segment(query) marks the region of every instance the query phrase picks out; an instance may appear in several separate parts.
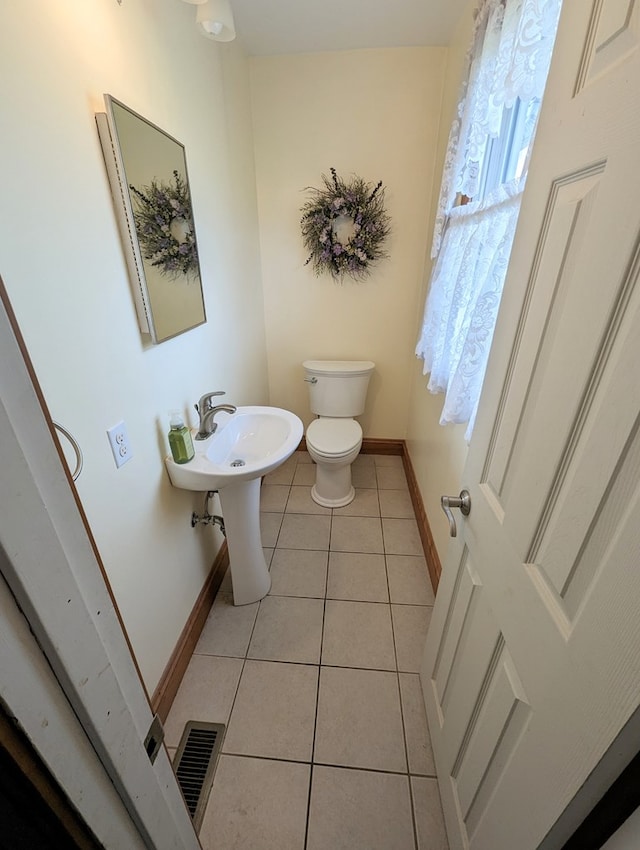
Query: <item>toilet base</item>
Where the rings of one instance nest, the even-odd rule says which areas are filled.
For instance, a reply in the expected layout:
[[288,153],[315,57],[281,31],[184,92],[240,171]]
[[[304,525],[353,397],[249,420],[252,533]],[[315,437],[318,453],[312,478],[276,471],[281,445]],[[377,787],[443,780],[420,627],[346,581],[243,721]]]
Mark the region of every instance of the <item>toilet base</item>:
[[311,491],[312,499],[321,506],[329,508],[337,508],[347,506],[355,498],[355,491],[351,482],[351,461],[343,464],[316,462],[316,481]]
[[319,505],[330,508],[336,508],[343,507],[351,503],[355,497],[355,491],[352,485],[350,488],[350,492],[344,497],[337,499],[327,499],[318,494],[316,487],[314,484],[311,491],[311,497]]

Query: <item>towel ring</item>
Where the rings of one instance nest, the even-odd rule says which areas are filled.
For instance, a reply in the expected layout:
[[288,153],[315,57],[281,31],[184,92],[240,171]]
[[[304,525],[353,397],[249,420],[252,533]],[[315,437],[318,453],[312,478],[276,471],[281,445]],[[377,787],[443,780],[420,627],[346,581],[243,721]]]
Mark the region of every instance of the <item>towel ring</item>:
[[54,427],[65,436],[70,443],[74,451],[76,459],[76,465],[74,471],[71,473],[72,479],[75,483],[81,472],[83,467],[83,457],[82,452],[78,443],[68,430],[56,421],[53,422]]

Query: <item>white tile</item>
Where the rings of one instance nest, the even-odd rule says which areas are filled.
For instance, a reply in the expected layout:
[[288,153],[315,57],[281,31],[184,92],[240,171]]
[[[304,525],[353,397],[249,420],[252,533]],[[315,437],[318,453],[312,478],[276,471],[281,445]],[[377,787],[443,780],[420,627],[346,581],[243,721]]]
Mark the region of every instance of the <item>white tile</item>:
[[389,588],[391,602],[401,604],[434,605],[435,598],[425,558],[423,556],[397,555],[387,554],[386,559]]
[[411,497],[408,490],[396,489],[382,489],[378,491],[380,506],[380,512],[383,517],[415,519],[415,514]]
[[320,660],[324,601],[320,599],[268,596],[260,602],[260,607],[248,653],[249,658],[310,664],[318,664]]
[[272,548],[276,546],[282,523],[284,514],[272,512],[260,512],[260,519],[261,539],[263,547]]
[[297,486],[311,486],[315,483],[316,473],[316,469],[315,464],[306,464],[302,463],[297,466],[293,480],[293,484]]
[[385,553],[389,554],[410,555],[424,555],[422,544],[416,519],[403,519],[383,518],[382,523]]
[[283,513],[285,509],[290,490],[290,486],[286,485],[275,485],[266,483],[261,487],[260,496],[260,510],[264,512],[272,512]]
[[331,528],[331,540],[330,547],[332,551],[375,553],[383,553],[384,551],[381,522],[379,518],[369,517],[362,517],[340,516],[336,514],[333,518]]
[[297,466],[297,461],[294,455],[286,461],[270,473],[265,476],[263,480],[263,486],[268,485],[291,485]]
[[399,605],[391,604],[393,627],[397,658],[398,670],[404,672],[419,673],[425,642],[432,611],[432,607],[422,606]]
[[319,667],[314,666],[246,660],[223,745],[223,752],[301,761],[311,761]]
[[310,771],[310,765],[227,755],[222,754],[219,761],[199,837],[204,850],[238,850],[242,848],[261,850],[303,850],[304,846]]
[[370,469],[374,468],[375,462],[374,456],[370,454],[364,454],[361,452],[353,462],[352,465],[352,469]]
[[404,471],[404,465],[402,455],[373,455],[376,468],[381,467],[390,467]]
[[340,768],[314,766],[312,782],[307,850],[414,850],[414,837],[408,780],[406,776]]
[[218,592],[195,649],[195,654],[200,654],[245,657],[258,610],[258,603],[234,607],[232,594]]
[[[224,593],[233,594],[233,589],[232,576],[230,567],[228,567],[225,572],[223,579],[218,589],[218,593]],[[263,553],[267,566],[270,565],[274,549],[263,547]]]
[[397,677],[396,673],[367,670],[321,667],[314,761],[318,763],[401,772],[407,772],[407,767]]
[[329,558],[329,568],[327,588],[327,598],[334,599],[371,602],[389,602],[384,556],[380,554],[374,554],[331,552]]
[[309,514],[314,514],[331,516],[331,509],[318,504],[311,498],[311,487],[307,486],[292,486],[290,492],[286,506],[286,513]]
[[392,489],[407,490],[408,486],[405,474],[403,468],[388,466],[383,466],[377,465],[376,469],[377,485],[379,489]]
[[285,549],[279,548],[275,552],[271,565],[271,572],[272,582],[270,596],[292,596],[325,598],[327,579],[327,563],[328,555],[326,551],[292,549]]
[[194,655],[188,666],[164,726],[165,732],[165,742],[168,747],[177,747],[183,734],[185,723],[193,720],[226,724],[230,714],[244,662],[241,659]]
[[361,516],[376,517],[380,516],[380,508],[377,489],[373,489],[355,488],[355,497],[351,503],[343,507],[334,509],[334,516]]
[[409,768],[409,773],[431,776],[436,776],[432,747],[428,727],[422,691],[418,674],[400,673],[399,677],[402,708],[405,730]]
[[375,468],[373,464],[358,466],[356,464],[359,459],[357,459],[352,466],[351,472],[352,474],[352,485],[356,488],[374,489],[377,487],[376,474]]
[[[326,513],[310,499],[310,486],[315,482],[315,467],[307,453],[297,452],[284,466],[266,478],[262,490],[262,531],[267,561],[272,553],[272,593],[258,604],[236,608],[221,598],[217,623],[208,621],[196,651],[244,655],[253,629],[247,660],[199,656],[222,665],[215,677],[197,670],[184,680],[192,698],[174,702],[171,748],[176,747],[187,715],[200,710],[229,725],[200,837],[205,850],[245,848],[305,850],[305,823],[311,753],[316,699],[319,693],[315,741],[314,768],[306,850],[415,850],[411,805],[413,795],[419,850],[448,850],[428,733],[418,673],[433,597],[400,456],[360,455],[352,467],[353,484],[359,491],[351,506]],[[321,646],[323,666],[317,686]]]
[[436,779],[417,777],[411,777],[411,785],[418,840],[418,850],[449,850],[449,844],[447,838],[437,781]]
[[326,604],[322,650],[322,664],[346,667],[358,667],[382,670],[395,670],[396,666],[389,604],[326,600]]
[[329,546],[329,539],[331,523],[331,516],[294,514],[288,513],[284,517],[278,541],[279,548],[327,550]]

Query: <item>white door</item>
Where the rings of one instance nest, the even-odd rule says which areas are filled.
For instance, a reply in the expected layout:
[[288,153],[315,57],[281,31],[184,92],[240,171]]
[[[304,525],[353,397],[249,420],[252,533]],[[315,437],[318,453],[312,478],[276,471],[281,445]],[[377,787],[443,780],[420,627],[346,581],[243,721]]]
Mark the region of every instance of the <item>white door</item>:
[[152,720],[150,706],[100,570],[99,561],[89,537],[41,401],[12,326],[6,296],[0,280],[0,657],[0,697],[31,739],[44,761],[105,848],[145,847],[155,850],[196,850],[200,847],[164,747],[152,765],[143,743]]
[[451,850],[535,850],[640,702],[640,176],[640,3],[629,0],[564,0],[557,42],[478,418],[462,483],[471,493],[470,517],[457,516],[459,536],[451,542],[437,596],[421,673]]

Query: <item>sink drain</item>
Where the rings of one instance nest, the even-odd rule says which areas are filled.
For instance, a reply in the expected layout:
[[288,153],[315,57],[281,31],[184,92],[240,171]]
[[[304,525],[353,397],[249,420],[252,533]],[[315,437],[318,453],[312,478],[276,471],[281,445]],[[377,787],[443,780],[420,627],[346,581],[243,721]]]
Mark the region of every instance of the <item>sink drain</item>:
[[230,464],[231,467],[241,467],[245,465],[245,461],[241,459],[234,459]]

